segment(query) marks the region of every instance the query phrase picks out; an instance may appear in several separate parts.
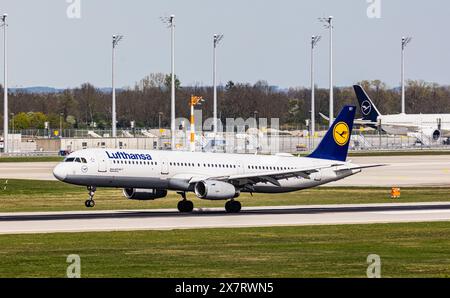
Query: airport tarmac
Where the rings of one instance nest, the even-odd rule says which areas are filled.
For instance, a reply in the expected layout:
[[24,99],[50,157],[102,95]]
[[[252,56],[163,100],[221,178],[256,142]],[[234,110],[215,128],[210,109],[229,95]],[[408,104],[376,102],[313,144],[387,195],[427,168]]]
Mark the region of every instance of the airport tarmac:
[[0,213],[0,234],[18,234],[70,232],[119,231],[142,230],[160,230],[183,229],[255,227],[351,224],[418,222],[441,221],[450,221],[450,203],[401,203],[379,204],[326,205],[291,206],[269,207],[247,207],[237,214],[227,214],[222,208],[196,209],[191,214],[180,214],[176,209],[144,210],[55,212]]
[[[398,186],[402,187],[411,186],[450,186],[450,155],[420,155],[418,156],[387,156],[349,157],[348,160],[361,165],[368,164],[387,164],[383,167],[365,169],[360,173],[342,180],[332,183],[326,185],[329,186],[378,186],[383,187]],[[50,180],[55,180],[52,174],[52,171],[57,162],[24,162],[22,163],[0,163],[0,178],[21,179]]]

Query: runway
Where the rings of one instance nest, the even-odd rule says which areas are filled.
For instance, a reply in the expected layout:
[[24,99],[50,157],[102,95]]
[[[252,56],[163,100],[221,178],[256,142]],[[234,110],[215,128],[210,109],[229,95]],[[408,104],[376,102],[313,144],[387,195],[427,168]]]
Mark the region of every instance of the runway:
[[53,169],[59,162],[0,162],[0,178],[9,179],[21,179],[44,180],[56,180],[52,173]]
[[[450,155],[423,155],[419,156],[391,156],[357,157],[350,157],[347,159],[357,164],[387,164],[383,167],[365,169],[360,173],[337,182],[328,184],[325,186],[376,186],[385,187],[398,186],[402,187],[411,186],[450,186]],[[52,180],[56,180],[52,174],[52,170],[56,166],[56,162],[22,162],[18,163],[0,163],[0,178],[19,179]]]
[[196,209],[192,214],[180,214],[176,209],[144,210],[56,212],[0,213],[0,234],[19,234],[42,233],[71,232],[116,231],[147,230],[193,229],[204,228],[226,228],[249,227],[320,225],[385,223],[443,221],[450,221],[450,203],[401,203],[379,204],[327,205],[287,206],[273,207],[251,207],[245,208],[238,214],[226,214],[222,208]]
[[420,155],[418,156],[385,156],[363,157],[348,157],[348,159],[357,164],[386,164],[386,166],[368,169],[364,169],[362,172],[342,180],[325,185],[328,186],[370,186],[389,187],[393,186],[408,187],[443,186],[450,186],[450,155]]

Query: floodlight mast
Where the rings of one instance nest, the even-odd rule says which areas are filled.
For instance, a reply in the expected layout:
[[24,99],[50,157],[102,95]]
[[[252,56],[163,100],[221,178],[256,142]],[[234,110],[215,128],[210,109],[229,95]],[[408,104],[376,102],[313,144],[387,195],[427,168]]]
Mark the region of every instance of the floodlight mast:
[[171,30],[171,145],[172,151],[175,147],[175,92],[175,65],[174,44],[175,40],[174,36],[175,32],[175,15],[171,15],[168,17],[160,17],[161,21],[168,26]]
[[213,37],[213,107],[214,105],[213,112],[213,123],[214,136],[218,135],[217,134],[218,119],[217,116],[217,89],[216,62],[216,48],[218,44],[219,44],[223,37],[223,34],[214,34]]
[[8,120],[9,122],[8,115],[8,82],[7,73],[8,75],[7,68],[7,25],[8,27],[7,20],[7,15],[6,13],[2,15],[1,19],[3,28],[4,40],[4,95],[4,135],[3,133],[4,139],[4,148],[3,152],[7,153],[8,151],[9,153],[8,142]]
[[314,148],[315,123],[315,93],[314,72],[314,49],[319,41],[321,40],[321,36],[315,36],[313,35],[311,39],[311,133],[310,137],[312,137],[312,145]]
[[319,21],[325,23],[324,26],[325,28],[329,29],[330,38],[329,41],[329,96],[329,124],[330,128],[331,126],[334,121],[334,104],[333,83],[333,16],[330,16],[326,18],[319,18]]
[[122,35],[113,35],[112,38],[112,137],[116,138],[117,136],[117,127],[116,129],[117,124],[116,113],[116,102],[115,81],[115,49],[119,42],[123,37]]
[[401,113],[404,114],[405,112],[405,88],[404,69],[405,71],[404,64],[404,51],[408,43],[410,43],[412,39],[412,37],[402,37],[401,48]]

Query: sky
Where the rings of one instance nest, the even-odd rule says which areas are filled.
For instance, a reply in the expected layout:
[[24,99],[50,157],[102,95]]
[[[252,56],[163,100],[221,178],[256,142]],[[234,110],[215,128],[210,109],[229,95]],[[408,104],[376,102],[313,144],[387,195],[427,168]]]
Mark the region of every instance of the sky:
[[[99,87],[111,87],[111,34],[121,34],[125,36],[116,49],[116,87],[132,86],[146,75],[159,72],[170,73],[170,31],[160,20],[161,16],[175,15],[175,71],[183,85],[212,85],[212,37],[214,33],[224,33],[224,38],[217,49],[217,62],[218,82],[224,85],[227,81],[255,83],[258,79],[283,88],[310,85],[310,35],[323,35],[315,51],[315,81],[319,87],[327,87],[329,83],[329,33],[316,18],[333,15],[334,19],[334,86],[347,86],[362,80],[380,79],[392,87],[400,85],[401,36],[413,36],[413,41],[405,48],[406,79],[423,80],[448,85],[450,81],[450,42],[447,23],[450,1],[440,0],[419,1],[415,0],[230,0],[160,0],[156,1],[128,0],[0,0],[0,14],[8,13],[9,87],[49,86],[58,88],[75,87],[87,81]],[[3,74],[3,38],[1,34],[0,65]],[[79,2],[80,10],[76,9]]]

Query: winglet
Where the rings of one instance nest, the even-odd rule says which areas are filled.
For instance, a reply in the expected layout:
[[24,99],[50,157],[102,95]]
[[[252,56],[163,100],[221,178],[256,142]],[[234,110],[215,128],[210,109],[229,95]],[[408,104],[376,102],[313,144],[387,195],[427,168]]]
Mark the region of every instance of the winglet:
[[344,106],[343,108],[331,126],[318,146],[308,157],[315,158],[333,160],[342,161],[346,161],[351,135],[356,110],[356,106]]

